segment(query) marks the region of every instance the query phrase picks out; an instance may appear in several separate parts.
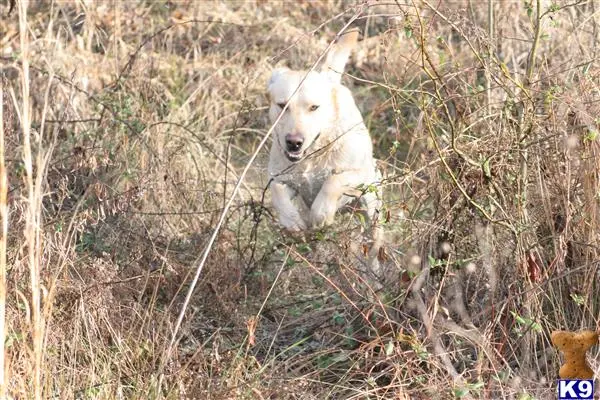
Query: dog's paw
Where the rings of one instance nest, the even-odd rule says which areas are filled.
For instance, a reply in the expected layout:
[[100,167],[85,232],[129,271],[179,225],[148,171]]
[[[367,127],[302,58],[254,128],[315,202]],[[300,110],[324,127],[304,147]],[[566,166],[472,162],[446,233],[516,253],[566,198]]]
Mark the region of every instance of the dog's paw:
[[318,229],[330,224],[333,222],[336,210],[336,204],[332,202],[319,201],[318,197],[311,208],[310,219],[311,228]]
[[286,217],[280,217],[280,224],[286,231],[294,233],[303,231],[307,229],[307,225],[300,217],[296,218]]

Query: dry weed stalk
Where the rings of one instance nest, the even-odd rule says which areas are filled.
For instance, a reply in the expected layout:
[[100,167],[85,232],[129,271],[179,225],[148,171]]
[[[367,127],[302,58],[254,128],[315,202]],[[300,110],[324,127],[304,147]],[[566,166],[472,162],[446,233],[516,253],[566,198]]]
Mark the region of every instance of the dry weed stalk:
[[0,324],[0,399],[5,399],[7,394],[7,385],[5,369],[6,353],[6,295],[7,289],[6,285],[7,263],[7,245],[8,223],[8,207],[7,202],[8,184],[5,160],[4,107],[4,81],[0,76],[0,225]]
[[[45,323],[41,308],[43,286],[41,282],[41,268],[42,246],[41,240],[42,218],[41,212],[42,196],[42,180],[44,168],[42,154],[42,146],[41,133],[32,133],[30,79],[29,56],[29,28],[27,19],[28,7],[28,0],[19,1],[19,29],[21,60],[21,106],[19,110],[19,118],[21,130],[23,137],[23,163],[25,170],[25,184],[27,195],[26,222],[24,234],[27,251],[27,262],[30,275],[30,302],[29,307],[31,318],[28,322],[31,336],[31,382],[33,398],[38,400],[43,398],[43,384],[42,380],[44,352],[44,333]],[[34,160],[32,136],[36,138],[37,155]]]

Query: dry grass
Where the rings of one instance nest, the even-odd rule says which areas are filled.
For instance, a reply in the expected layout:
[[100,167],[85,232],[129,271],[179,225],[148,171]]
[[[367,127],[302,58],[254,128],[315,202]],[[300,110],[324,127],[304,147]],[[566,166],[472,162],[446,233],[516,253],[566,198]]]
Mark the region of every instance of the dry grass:
[[[3,232],[0,242],[0,339],[5,346],[0,387],[11,398],[126,399],[341,399],[552,398],[560,359],[548,340],[552,329],[600,328],[600,218],[598,214],[600,95],[600,3],[592,1],[386,2],[256,2],[18,2],[11,15],[0,20],[1,67],[0,110],[0,214]],[[338,31],[359,11],[355,24],[365,34],[345,76],[370,129],[385,177],[386,287],[377,293],[361,277],[360,220],[350,215],[340,216],[333,227],[301,237],[288,237],[276,226],[265,190],[266,149],[256,152],[263,139],[269,146],[265,83],[272,67],[283,61],[296,68],[310,68]],[[183,306],[195,273],[200,277],[187,306]],[[589,354],[592,367],[599,371],[598,346]]]

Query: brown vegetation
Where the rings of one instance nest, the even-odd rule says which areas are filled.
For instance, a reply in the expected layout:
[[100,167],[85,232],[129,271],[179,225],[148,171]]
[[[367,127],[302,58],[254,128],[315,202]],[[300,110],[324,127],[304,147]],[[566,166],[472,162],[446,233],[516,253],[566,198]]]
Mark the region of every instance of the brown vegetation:
[[[196,1],[116,2],[82,1],[18,1],[10,14],[7,2],[0,4],[1,114],[0,139],[0,217],[3,223],[0,246],[0,319],[4,324],[4,376],[0,386],[11,398],[110,399],[346,399],[553,398],[560,361],[548,334],[554,330],[600,329],[599,209],[600,5],[597,1],[327,1]],[[274,64],[287,62],[293,68],[309,68],[352,16],[364,35],[344,77],[366,119],[386,178],[384,185],[386,245],[380,255],[391,277],[377,294],[359,272],[362,247],[355,241],[362,222],[354,215],[340,215],[335,226],[297,238],[283,234],[275,223],[266,193],[266,148],[256,151],[267,133],[265,82]],[[598,347],[588,353],[597,359]]]

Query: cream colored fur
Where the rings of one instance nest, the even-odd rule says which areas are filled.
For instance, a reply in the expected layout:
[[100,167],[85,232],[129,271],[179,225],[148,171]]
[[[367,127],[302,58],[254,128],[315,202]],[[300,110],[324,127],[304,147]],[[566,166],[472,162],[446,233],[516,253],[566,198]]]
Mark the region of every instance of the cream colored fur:
[[[275,122],[287,102],[287,108],[275,127],[268,170],[271,180],[271,192],[273,205],[278,213],[280,225],[291,231],[319,228],[333,222],[336,211],[341,207],[357,199],[371,221],[380,206],[379,192],[360,190],[375,184],[379,189],[380,174],[375,163],[371,138],[349,89],[341,84],[341,75],[351,51],[357,42],[358,31],[351,31],[341,36],[331,49],[320,71],[296,71],[284,68],[274,70],[268,84],[268,89],[271,101],[269,113],[271,121]],[[285,142],[289,137],[304,141],[298,152],[289,152]]]

